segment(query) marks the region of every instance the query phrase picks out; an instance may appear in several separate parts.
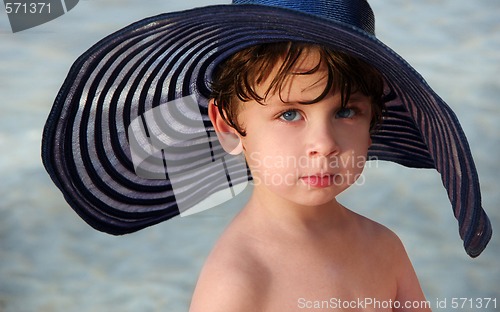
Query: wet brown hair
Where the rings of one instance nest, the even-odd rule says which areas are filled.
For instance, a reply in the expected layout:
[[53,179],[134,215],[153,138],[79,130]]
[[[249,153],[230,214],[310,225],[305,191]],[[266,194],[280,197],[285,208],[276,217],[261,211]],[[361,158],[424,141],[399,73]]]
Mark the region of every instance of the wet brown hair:
[[[242,105],[239,101],[244,102],[254,100],[263,105],[266,97],[277,92],[281,95],[281,89],[290,75],[304,75],[316,73],[322,63],[327,64],[328,72],[328,78],[326,86],[322,93],[314,99],[299,104],[311,104],[319,102],[333,90],[339,90],[341,95],[341,103],[342,109],[346,106],[352,93],[359,92],[371,98],[373,115],[370,127],[372,132],[381,121],[383,108],[383,97],[384,83],[381,74],[374,68],[362,60],[344,53],[329,50],[320,46],[305,43],[289,42],[281,42],[252,46],[236,53],[220,64],[215,71],[211,85],[212,91],[211,96],[214,100],[220,114],[225,122],[243,136],[247,135],[236,120]],[[302,54],[311,50],[317,50],[320,55],[320,62],[313,68],[306,72],[294,72],[294,67]],[[255,87],[266,80],[278,62],[283,62],[263,95],[257,94]]]

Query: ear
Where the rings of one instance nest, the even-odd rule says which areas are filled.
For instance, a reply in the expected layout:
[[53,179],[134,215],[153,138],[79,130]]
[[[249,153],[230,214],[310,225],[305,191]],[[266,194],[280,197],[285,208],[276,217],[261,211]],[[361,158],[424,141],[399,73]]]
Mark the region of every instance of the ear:
[[220,114],[219,110],[215,103],[214,99],[210,99],[208,106],[209,117],[213,125],[220,143],[226,152],[232,155],[237,155],[242,153],[243,149],[241,139],[239,133],[233,128],[226,123]]

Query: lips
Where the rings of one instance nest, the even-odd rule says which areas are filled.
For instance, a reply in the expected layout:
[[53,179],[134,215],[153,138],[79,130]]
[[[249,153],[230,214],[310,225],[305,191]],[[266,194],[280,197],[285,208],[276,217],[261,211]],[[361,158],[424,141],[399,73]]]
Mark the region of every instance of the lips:
[[305,176],[300,179],[307,185],[317,188],[322,188],[327,187],[331,185],[335,182],[335,175],[325,174],[321,175],[317,175]]

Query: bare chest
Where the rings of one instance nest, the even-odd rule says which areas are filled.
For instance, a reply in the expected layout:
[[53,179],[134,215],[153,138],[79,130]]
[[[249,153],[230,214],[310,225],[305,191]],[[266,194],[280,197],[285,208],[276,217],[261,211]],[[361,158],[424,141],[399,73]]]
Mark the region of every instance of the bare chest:
[[396,293],[396,281],[389,264],[380,261],[377,257],[369,252],[363,253],[353,250],[350,254],[344,255],[335,254],[335,251],[324,250],[319,252],[315,251],[292,254],[282,253],[281,261],[273,261],[269,270],[269,277],[263,289],[267,294],[267,306],[270,311],[302,311],[310,309],[316,311],[392,311],[391,303]]

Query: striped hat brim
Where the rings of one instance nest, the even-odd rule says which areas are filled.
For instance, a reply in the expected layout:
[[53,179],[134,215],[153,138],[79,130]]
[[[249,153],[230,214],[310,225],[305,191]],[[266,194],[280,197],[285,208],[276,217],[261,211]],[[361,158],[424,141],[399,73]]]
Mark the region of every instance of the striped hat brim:
[[273,42],[296,41],[318,44],[359,57],[372,65],[382,73],[392,97],[387,103],[380,129],[373,136],[369,156],[417,168],[435,168],[440,174],[452,205],[466,252],[473,257],[478,256],[486,246],[492,234],[490,222],[482,207],[478,177],[465,135],[454,113],[409,64],[372,34],[350,25],[287,9],[257,5],[219,5],[159,15],[137,22],[103,39],[88,50],[75,62],[58,94],[44,130],[42,146],[42,157],[45,168],[72,208],[94,228],[114,235],[133,232],[176,216],[217,191],[230,191],[231,197],[240,192],[234,187],[246,184],[251,177],[242,159],[228,156],[219,145],[207,115],[207,108],[212,72],[220,62],[237,51],[256,44]]

